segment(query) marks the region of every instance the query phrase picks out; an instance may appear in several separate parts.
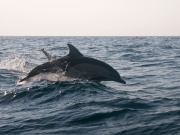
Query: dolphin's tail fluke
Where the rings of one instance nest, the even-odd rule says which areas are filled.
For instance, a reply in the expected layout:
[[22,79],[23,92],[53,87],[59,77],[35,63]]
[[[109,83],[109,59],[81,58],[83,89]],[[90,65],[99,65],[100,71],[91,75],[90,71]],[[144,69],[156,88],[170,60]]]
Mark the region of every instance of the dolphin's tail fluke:
[[49,62],[50,62],[56,59],[56,56],[53,56],[48,53],[43,49],[45,48],[40,49],[40,51],[42,51],[46,57],[47,57]]
[[41,50],[45,55],[48,59],[50,62],[52,58],[50,54],[45,51],[43,47]]

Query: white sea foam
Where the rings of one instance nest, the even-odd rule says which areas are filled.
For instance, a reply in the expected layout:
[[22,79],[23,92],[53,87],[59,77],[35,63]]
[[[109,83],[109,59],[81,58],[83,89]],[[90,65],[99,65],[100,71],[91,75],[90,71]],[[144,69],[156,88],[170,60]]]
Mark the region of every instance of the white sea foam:
[[4,69],[17,71],[24,72],[28,72],[32,69],[28,66],[30,66],[30,63],[26,62],[26,60],[24,56],[15,55],[13,56],[9,56],[1,60],[0,61],[0,69]]

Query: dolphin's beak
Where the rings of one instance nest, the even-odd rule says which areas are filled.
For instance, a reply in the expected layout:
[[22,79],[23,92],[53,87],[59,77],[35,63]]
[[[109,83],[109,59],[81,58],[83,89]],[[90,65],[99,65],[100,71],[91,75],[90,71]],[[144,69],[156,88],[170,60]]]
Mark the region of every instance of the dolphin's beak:
[[120,78],[118,81],[119,82],[125,84],[126,84],[126,82]]

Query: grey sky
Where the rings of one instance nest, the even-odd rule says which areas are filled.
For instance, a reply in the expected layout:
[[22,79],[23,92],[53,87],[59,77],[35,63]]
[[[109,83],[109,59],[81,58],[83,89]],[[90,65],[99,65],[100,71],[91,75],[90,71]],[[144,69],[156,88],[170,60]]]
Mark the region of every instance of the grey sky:
[[180,0],[0,0],[0,35],[3,36],[180,36]]

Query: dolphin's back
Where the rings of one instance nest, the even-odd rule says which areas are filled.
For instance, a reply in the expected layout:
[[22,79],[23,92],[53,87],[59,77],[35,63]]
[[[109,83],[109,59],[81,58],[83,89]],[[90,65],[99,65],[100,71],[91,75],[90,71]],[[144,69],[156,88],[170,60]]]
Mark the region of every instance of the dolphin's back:
[[116,73],[118,73],[116,70],[109,65],[104,62],[101,61],[93,58],[85,57],[84,56],[82,57],[74,58],[70,60],[70,65],[73,67],[77,67],[77,65],[79,65],[78,68],[80,65],[84,65],[84,66],[87,65],[92,65],[92,66],[85,68],[83,68],[83,66],[81,68],[82,69],[89,71],[89,70],[96,71],[96,69],[91,69],[91,67],[95,65],[96,66],[101,67],[103,69],[109,70],[109,72]]

